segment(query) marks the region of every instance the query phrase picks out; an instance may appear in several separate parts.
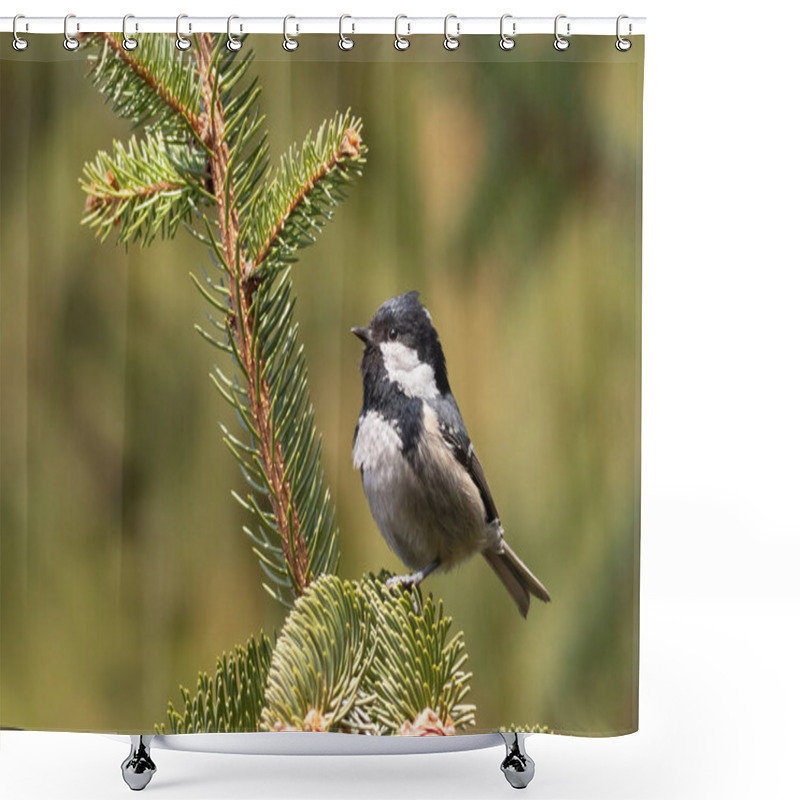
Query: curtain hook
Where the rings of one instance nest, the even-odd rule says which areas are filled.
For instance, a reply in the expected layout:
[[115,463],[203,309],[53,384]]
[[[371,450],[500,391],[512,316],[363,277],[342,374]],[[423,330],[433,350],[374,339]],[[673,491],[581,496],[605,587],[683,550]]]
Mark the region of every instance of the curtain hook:
[[[394,47],[399,51],[406,51],[410,46],[410,39],[403,37],[399,34],[399,21],[402,19],[409,19],[406,15],[402,14],[395,17],[395,38]],[[407,23],[408,32],[407,35],[410,35],[410,23]]]
[[[353,19],[350,15],[345,14],[340,17],[339,24],[339,46],[341,50],[348,51],[352,49],[355,43],[353,39],[345,36],[343,32],[343,24],[346,19]],[[355,24],[353,23],[351,32],[355,32]]]
[[[568,18],[565,14],[560,14],[555,17],[554,28],[554,33],[555,37],[554,44],[554,48],[559,51],[564,51],[569,47],[570,43],[568,39],[563,37],[559,34],[558,27],[559,20]],[[567,36],[570,36],[570,23],[567,21]]]
[[[18,20],[25,19],[25,15],[19,14],[13,17],[12,30],[13,38],[12,45],[15,50],[19,52],[24,51],[28,46],[28,41],[18,35],[17,28]],[[27,23],[26,28],[27,30]]]
[[[299,41],[288,34],[288,24],[289,20],[296,20],[296,16],[288,15],[284,18],[283,31],[284,39],[282,47],[288,52],[294,52],[299,46]],[[299,24],[297,27],[297,31],[299,34]]]
[[[176,19],[176,40],[175,45],[178,50],[185,51],[191,47],[191,41],[182,35],[180,30],[181,20],[188,18],[188,14],[179,14]],[[191,30],[191,24],[190,26],[190,32]]]
[[516,33],[516,23],[512,21],[512,35],[510,36],[506,35],[504,31],[504,24],[506,19],[512,19],[512,14],[503,14],[500,20],[500,38],[499,45],[502,50],[507,51],[512,50],[515,46],[515,41],[513,37]]
[[450,19],[457,19],[457,14],[449,14],[445,17],[444,24],[444,39],[443,46],[449,51],[453,51],[459,48],[460,42],[458,38],[460,31],[460,23],[456,21],[456,35],[454,36],[448,32],[448,24]]
[[[624,38],[621,36],[620,29],[620,24],[623,19],[629,19],[628,15],[621,15],[617,18],[616,27],[616,34],[617,40],[615,44],[616,49],[621,52],[626,52],[631,49],[632,43],[630,39]],[[630,22],[628,25],[628,35],[630,35],[632,28]]]
[[[242,40],[232,34],[232,22],[239,19],[239,17],[235,15],[228,16],[227,27],[227,40],[226,47],[231,52],[236,52],[240,50],[242,46]],[[240,34],[242,31],[242,27],[240,24]]]
[[[135,19],[134,15],[130,14],[126,14],[123,18],[122,25],[122,34],[123,38],[122,43],[123,48],[128,51],[132,51],[138,47],[138,41],[133,37],[128,36],[127,29],[127,23],[129,19]],[[138,32],[138,23],[135,23],[134,29]]]
[[69,20],[77,18],[75,14],[67,14],[64,19],[64,40],[63,45],[66,50],[73,52],[78,49],[80,43],[78,39],[70,35],[68,29]]

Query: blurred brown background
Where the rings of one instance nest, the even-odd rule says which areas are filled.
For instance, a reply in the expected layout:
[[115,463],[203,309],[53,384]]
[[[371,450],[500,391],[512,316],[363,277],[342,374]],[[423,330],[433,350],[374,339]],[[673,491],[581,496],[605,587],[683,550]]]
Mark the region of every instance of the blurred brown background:
[[[525,622],[481,558],[425,583],[465,632],[479,730],[518,722],[591,735],[629,731],[637,726],[641,109],[643,43],[620,55],[609,38],[581,37],[564,53],[555,53],[550,37],[525,37],[510,54],[499,51],[495,37],[469,38],[456,53],[446,53],[437,37],[415,39],[408,53],[396,53],[390,39],[358,38],[354,51],[342,55],[332,37],[304,37],[298,53],[286,55],[275,37],[253,38],[273,158],[337,111],[350,107],[363,118],[369,153],[365,174],[315,246],[305,251],[293,273],[326,472],[341,528],[342,576],[401,567],[376,530],[349,457],[353,430],[360,409],[359,344],[348,328],[366,322],[383,299],[412,288],[420,290],[442,338],[454,391],[496,498],[509,542],[550,589],[553,603],[533,605]],[[58,37],[38,37],[24,55],[3,47],[0,63],[0,526],[0,724],[37,729],[147,731],[200,669],[213,670],[215,657],[258,630],[278,627],[285,613],[261,588],[262,575],[241,528],[244,517],[229,492],[243,482],[221,441],[218,421],[234,422],[207,376],[220,357],[191,328],[206,312],[188,274],[208,266],[208,255],[187,233],[144,250],[99,243],[80,223],[84,197],[77,183],[84,163],[130,133],[86,79],[85,53],[65,54]]]

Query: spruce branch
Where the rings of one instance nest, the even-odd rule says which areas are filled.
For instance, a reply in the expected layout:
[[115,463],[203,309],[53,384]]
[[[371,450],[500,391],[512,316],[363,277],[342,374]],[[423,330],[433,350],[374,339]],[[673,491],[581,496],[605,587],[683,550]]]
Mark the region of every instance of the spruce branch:
[[147,246],[159,231],[164,238],[172,238],[181,224],[199,212],[198,205],[215,201],[204,187],[204,158],[190,151],[187,164],[186,149],[166,144],[158,132],[146,134],[142,142],[133,135],[127,147],[115,140],[111,155],[101,150],[93,163],[85,165],[81,185],[87,197],[83,223],[95,229],[101,241],[117,228],[121,244],[139,239]]
[[[215,51],[209,36],[199,36],[196,57],[202,84],[201,94],[208,112],[212,151],[210,169],[217,196],[219,243],[216,252],[224,274],[230,309],[224,324],[216,323],[217,333],[226,332],[230,348],[245,378],[242,391],[232,392],[229,385],[223,396],[235,407],[249,438],[243,443],[226,433],[226,442],[239,461],[251,492],[238,500],[255,516],[256,529],[246,528],[267,578],[265,589],[289,607],[317,575],[335,570],[338,564],[338,539],[329,492],[325,489],[320,460],[320,443],[309,398],[305,360],[292,319],[293,303],[289,274],[282,274],[276,263],[256,274],[252,261],[247,258],[253,228],[241,223],[243,208],[250,220],[267,212],[257,199],[265,194],[253,180],[267,174],[267,153],[255,101],[257,90],[252,84],[237,92],[249,61],[238,65],[219,43]],[[317,183],[330,200],[318,214],[329,220],[332,205],[344,196],[334,172],[345,172],[348,160],[357,168],[362,157],[354,144],[344,149],[328,145],[347,130],[350,117],[340,117],[322,129],[330,132],[325,140],[320,137],[317,150],[336,151],[336,164],[318,172]],[[310,212],[305,218],[319,229],[321,225]],[[258,498],[269,500],[269,512],[263,508]],[[318,153],[309,146],[305,152],[314,156]],[[205,295],[215,289],[209,281]],[[225,346],[212,334],[215,344]],[[271,209],[277,205],[273,194]]]
[[[308,393],[306,364],[303,352],[297,341],[298,332],[292,316],[294,304],[289,272],[270,271],[253,297],[253,306],[258,309],[255,354],[260,366],[263,386],[270,386],[270,408],[265,410],[262,392],[261,410],[269,413],[270,432],[282,445],[284,477],[292,489],[293,513],[286,530],[274,510],[281,506],[273,500],[274,484],[268,471],[269,464],[258,447],[263,438],[259,422],[253,416],[247,390],[217,374],[215,380],[227,401],[235,408],[249,435],[245,443],[224,430],[225,441],[239,462],[251,491],[239,500],[255,518],[256,528],[245,528],[252,541],[262,567],[269,578],[264,588],[280,600],[297,593],[294,576],[284,565],[298,561],[298,544],[302,544],[307,579],[336,569],[338,564],[338,537],[330,494],[325,487],[321,466],[321,441],[315,430],[313,410]],[[273,513],[262,512],[259,497],[269,500]]]
[[265,688],[272,658],[272,644],[262,631],[258,636],[251,637],[244,646],[237,646],[234,651],[218,657],[213,678],[204,672],[199,673],[195,693],[181,685],[180,690],[183,710],[179,711],[170,700],[167,711],[167,723],[155,724],[156,733],[165,734],[169,725],[169,733],[253,732],[258,730]]
[[358,732],[358,726],[352,722],[367,715],[359,713],[372,699],[359,692],[359,687],[371,662],[375,646],[367,600],[356,584],[331,576],[322,576],[296,603],[276,643],[265,692],[266,704],[261,715],[261,729],[266,730],[297,730]]
[[156,732],[191,733],[241,730],[346,732],[379,735],[452,735],[475,724],[475,707],[465,702],[471,676],[464,668],[468,657],[461,632],[450,637],[451,619],[443,614],[442,605],[414,590],[388,589],[385,574],[366,576],[359,581],[348,581],[332,575],[319,576],[295,604],[274,645],[262,634],[218,659],[214,678],[200,672],[195,693],[181,686],[182,712],[170,701],[166,723],[156,724]]
[[279,267],[292,263],[295,251],[314,242],[314,235],[330,217],[333,207],[342,199],[344,188],[351,175],[360,176],[366,153],[361,138],[361,121],[352,119],[348,112],[322,125],[315,138],[310,132],[299,148],[292,146],[282,158],[277,175],[256,200],[250,219],[252,230],[247,233],[258,249],[251,253],[254,270],[266,262],[268,266]]
[[345,581],[333,575],[318,578],[295,605],[277,641],[267,681],[261,724],[263,730],[314,730],[407,735],[434,734],[449,735],[474,723],[474,706],[465,703],[471,673],[463,671],[467,657],[461,633],[448,638],[452,620],[443,614],[442,603],[435,604],[430,597],[423,600],[418,588],[411,593],[386,588],[385,576],[367,576],[358,582]]
[[379,634],[374,661],[376,668],[369,671],[364,690],[375,697],[371,713],[381,732],[393,732],[414,735],[419,727],[441,727],[441,733],[446,733],[475,724],[475,707],[465,702],[472,673],[463,670],[468,657],[461,631],[448,639],[453,618],[445,615],[442,601],[435,603],[429,595],[424,601],[417,587],[413,593],[388,589],[385,582],[386,574],[377,579],[365,579],[361,584],[369,600]]
[[188,59],[181,54],[176,59],[173,44],[169,38],[161,35],[144,35],[139,38],[139,46],[133,52],[123,49],[121,35],[104,32],[85,34],[85,39],[91,44],[98,45],[98,54],[89,57],[93,63],[90,78],[111,103],[115,113],[132,120],[134,125],[140,125],[151,121],[173,129],[177,127],[190,134],[201,146],[206,147],[206,129],[201,105],[197,76]]
[[211,379],[234,409],[244,431],[236,436],[223,425],[223,440],[239,461],[248,490],[234,495],[255,517],[246,530],[266,576],[265,589],[289,607],[317,575],[337,569],[339,552],[333,508],[321,469],[320,442],[309,397],[306,364],[292,317],[293,305],[290,277],[274,267],[290,259],[269,259],[256,276],[250,253],[257,249],[241,220],[249,220],[257,209],[259,218],[275,220],[288,213],[299,237],[304,224],[313,238],[343,194],[344,173],[360,174],[360,134],[347,145],[345,134],[350,124],[340,117],[326,127],[327,138],[303,146],[306,156],[327,162],[303,172],[309,198],[318,189],[327,197],[301,215],[294,210],[300,201],[289,205],[274,192],[268,208],[262,202],[268,187],[269,155],[262,115],[258,111],[259,88],[247,76],[253,53],[233,54],[207,34],[199,34],[191,54],[176,54],[168,36],[143,37],[136,52],[126,52],[116,35],[86,35],[88,42],[98,48],[91,77],[119,114],[146,128],[144,146],[133,139],[127,149],[119,145],[85,168],[83,186],[89,197],[83,220],[104,237],[115,230],[121,243],[139,238],[148,244],[157,231],[172,236],[180,223],[197,218],[201,224],[186,227],[211,248],[214,272],[193,279],[212,309],[207,326],[198,329],[205,339],[233,359],[237,375],[216,368]]
[[310,581],[306,544],[288,480],[282,442],[275,435],[272,417],[272,395],[258,357],[254,327],[257,317],[253,312],[250,293],[245,289],[245,280],[248,274],[239,241],[240,230],[239,213],[234,201],[231,180],[231,151],[226,137],[225,112],[219,92],[218,73],[214,66],[214,47],[210,34],[199,34],[195,51],[204,107],[208,110],[211,178],[217,197],[218,226],[220,243],[218,253],[228,278],[228,290],[232,305],[228,327],[239,364],[247,380],[248,415],[253,424],[255,443],[259,446],[260,470],[268,486],[271,503],[271,516],[280,535],[283,554],[294,594],[301,594]]

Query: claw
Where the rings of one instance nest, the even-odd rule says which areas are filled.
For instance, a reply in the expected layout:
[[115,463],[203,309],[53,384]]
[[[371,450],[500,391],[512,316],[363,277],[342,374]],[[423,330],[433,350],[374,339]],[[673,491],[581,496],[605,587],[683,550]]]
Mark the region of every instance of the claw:
[[386,582],[387,587],[392,588],[399,586],[405,589],[409,590],[419,585],[423,580],[440,566],[441,562],[438,557],[428,565],[419,571],[405,575],[391,577]]
[[399,589],[409,592],[411,595],[412,606],[415,614],[419,615],[420,612],[416,597],[413,591],[419,584],[425,576],[421,570],[413,574],[398,576],[393,576],[386,581],[386,585],[390,590]]
[[424,577],[422,570],[417,572],[405,575],[395,575],[386,580],[386,586],[391,589],[399,587],[409,591],[420,584]]

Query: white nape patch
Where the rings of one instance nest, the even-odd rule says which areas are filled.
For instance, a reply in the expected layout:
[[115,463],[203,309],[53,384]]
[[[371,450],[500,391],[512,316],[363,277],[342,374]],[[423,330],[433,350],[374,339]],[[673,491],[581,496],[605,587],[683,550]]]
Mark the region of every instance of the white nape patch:
[[388,421],[378,411],[370,410],[359,419],[358,429],[353,448],[353,464],[356,469],[368,470],[376,468],[384,460],[402,448],[402,441],[396,425]]
[[430,365],[420,361],[416,351],[399,342],[385,342],[380,345],[384,363],[390,381],[397,383],[405,395],[413,398],[432,399],[439,395],[435,380],[434,370]]

